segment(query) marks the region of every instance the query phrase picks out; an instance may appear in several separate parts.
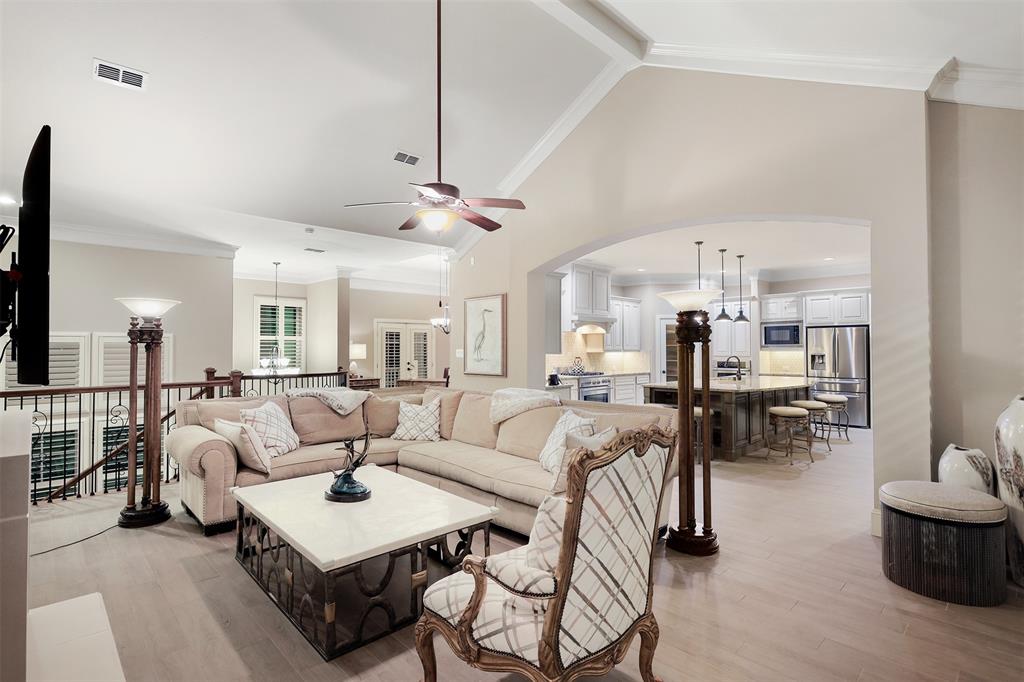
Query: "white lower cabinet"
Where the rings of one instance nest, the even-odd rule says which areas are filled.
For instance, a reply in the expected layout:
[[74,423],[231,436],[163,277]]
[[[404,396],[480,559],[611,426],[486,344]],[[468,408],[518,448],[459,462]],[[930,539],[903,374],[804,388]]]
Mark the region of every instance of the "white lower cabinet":
[[644,404],[644,386],[651,382],[651,375],[647,373],[636,375],[622,375],[613,377],[611,402],[618,404],[627,404],[640,405]]

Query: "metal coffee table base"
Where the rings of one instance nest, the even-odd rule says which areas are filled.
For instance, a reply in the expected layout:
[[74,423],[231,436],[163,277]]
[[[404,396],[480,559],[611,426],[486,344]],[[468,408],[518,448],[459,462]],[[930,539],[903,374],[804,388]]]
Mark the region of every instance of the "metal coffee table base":
[[[490,522],[485,522],[459,530],[456,550],[448,550],[448,535],[442,535],[324,573],[261,521],[238,506],[236,560],[326,661],[415,623],[422,612],[422,597],[426,587],[460,564],[469,553],[473,538],[477,532],[483,531],[485,554],[489,554]],[[428,553],[439,553],[444,560],[442,564],[428,563]]]

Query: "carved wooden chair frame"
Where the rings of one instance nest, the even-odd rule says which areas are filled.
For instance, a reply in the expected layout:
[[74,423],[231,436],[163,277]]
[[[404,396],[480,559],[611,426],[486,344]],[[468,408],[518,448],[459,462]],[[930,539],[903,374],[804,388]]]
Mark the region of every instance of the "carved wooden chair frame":
[[[559,631],[575,560],[583,507],[585,486],[591,472],[610,464],[630,451],[643,458],[652,444],[665,447],[668,453],[655,509],[659,509],[670,473],[676,442],[675,431],[652,425],[642,429],[623,431],[598,451],[579,448],[565,455],[573,458],[568,468],[565,519],[558,564],[555,572],[556,592],[548,601],[539,648],[539,667],[519,657],[482,648],[473,636],[473,624],[480,610],[487,586],[484,557],[469,555],[462,562],[462,570],[472,575],[475,584],[473,594],[454,627],[445,619],[426,609],[415,627],[416,646],[424,669],[425,682],[436,682],[436,662],[433,645],[433,631],[439,632],[457,656],[472,667],[486,671],[520,673],[533,682],[571,681],[581,677],[604,675],[622,661],[634,637],[641,636],[640,669],[644,682],[661,682],[653,675],[652,666],[660,630],[652,610],[654,551],[648,569],[648,588],[645,612],[615,641],[601,650],[566,667],[560,659]],[[652,548],[658,537],[657,514],[651,530]],[[541,599],[526,593],[527,598]]]

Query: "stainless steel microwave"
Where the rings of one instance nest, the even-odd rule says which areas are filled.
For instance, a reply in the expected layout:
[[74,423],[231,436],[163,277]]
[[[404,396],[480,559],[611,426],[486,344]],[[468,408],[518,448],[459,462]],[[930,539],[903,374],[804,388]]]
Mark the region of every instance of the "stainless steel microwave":
[[762,348],[795,347],[799,347],[803,345],[802,333],[802,325],[798,323],[786,323],[784,324],[762,324],[762,331],[761,344]]

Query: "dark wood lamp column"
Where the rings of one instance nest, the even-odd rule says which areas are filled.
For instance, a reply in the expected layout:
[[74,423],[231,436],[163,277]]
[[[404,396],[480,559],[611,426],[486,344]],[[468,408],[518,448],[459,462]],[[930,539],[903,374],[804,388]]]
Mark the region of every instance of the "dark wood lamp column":
[[[710,340],[712,331],[707,312],[703,308],[712,300],[721,294],[721,290],[684,290],[658,294],[678,310],[676,330],[678,371],[677,386],[678,404],[677,447],[679,466],[679,527],[669,529],[667,543],[668,548],[687,554],[705,556],[719,552],[717,536],[712,527],[711,494],[710,486],[711,480],[712,425],[710,407]],[[695,351],[697,343],[701,344],[702,407],[704,414],[702,421],[704,450],[702,459],[703,517],[699,533],[697,527],[695,507],[695,441],[694,437],[695,377]]]
[[[118,298],[132,313],[128,335],[130,347],[129,386],[129,410],[127,466],[127,501],[119,516],[118,526],[130,528],[145,527],[166,521],[171,515],[169,507],[160,496],[161,428],[162,340],[163,335],[162,316],[180,302],[164,299]],[[136,490],[138,407],[138,345],[143,343],[145,350],[145,381],[143,399],[143,474],[141,500],[136,503]]]

